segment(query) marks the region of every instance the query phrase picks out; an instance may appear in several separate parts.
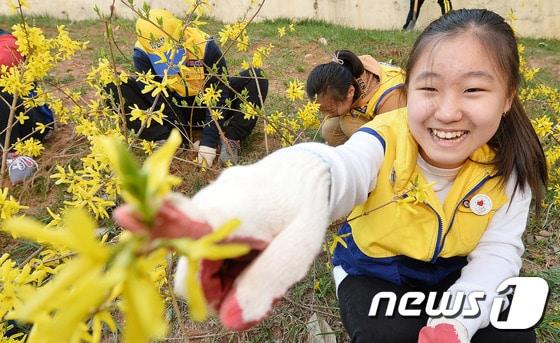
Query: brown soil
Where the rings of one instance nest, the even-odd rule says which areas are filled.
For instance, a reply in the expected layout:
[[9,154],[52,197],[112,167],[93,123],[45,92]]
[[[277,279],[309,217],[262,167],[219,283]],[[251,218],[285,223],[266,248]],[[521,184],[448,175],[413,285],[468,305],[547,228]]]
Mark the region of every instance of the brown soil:
[[547,56],[535,56],[528,58],[528,62],[529,66],[533,67],[538,67],[542,69],[546,69],[554,76],[557,81],[560,81],[560,56],[553,56],[549,55]]

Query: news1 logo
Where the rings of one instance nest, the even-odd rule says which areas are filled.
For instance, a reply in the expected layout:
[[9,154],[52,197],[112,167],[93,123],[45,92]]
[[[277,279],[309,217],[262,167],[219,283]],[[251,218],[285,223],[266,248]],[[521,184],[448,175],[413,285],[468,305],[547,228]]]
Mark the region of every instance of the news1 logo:
[[[490,322],[496,329],[527,329],[537,324],[544,314],[549,292],[549,286],[544,279],[536,277],[513,277],[503,281],[498,287],[496,291],[501,297],[493,298],[490,314]],[[449,318],[460,316],[474,318],[479,316],[481,312],[479,302],[486,299],[485,292],[477,291],[467,294],[460,292],[453,293],[444,292],[437,306],[437,292],[429,292],[424,309],[427,315],[435,318],[443,316]],[[417,308],[426,300],[426,294],[421,292],[407,292],[400,298],[397,310],[402,317],[413,317],[421,315],[421,309]],[[387,307],[384,316],[393,317],[397,302],[397,295],[392,292],[379,292],[373,297],[370,307],[369,316],[376,317],[381,300],[387,300]],[[500,318],[502,310],[508,308],[507,316]],[[409,308],[408,305],[416,305],[414,309]]]
[[490,315],[490,320],[493,326],[499,329],[527,329],[537,324],[544,314],[548,297],[549,289],[547,282],[544,279],[536,277],[513,277],[502,282],[498,287],[497,291],[501,294],[507,294],[513,290],[513,297],[509,308],[509,312],[506,320],[502,321],[498,320],[501,309],[505,307],[505,299],[502,297],[494,299]]

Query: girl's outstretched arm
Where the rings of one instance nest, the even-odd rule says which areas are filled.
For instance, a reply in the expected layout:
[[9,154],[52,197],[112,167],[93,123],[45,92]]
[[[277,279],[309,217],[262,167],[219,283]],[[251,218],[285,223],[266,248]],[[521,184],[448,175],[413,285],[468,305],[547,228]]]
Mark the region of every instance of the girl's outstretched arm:
[[[355,205],[366,200],[368,192],[374,187],[377,173],[383,159],[384,151],[378,137],[359,131],[345,145],[335,148],[316,143],[306,143],[280,150],[251,165],[228,168],[217,179],[190,199],[178,194],[171,195],[161,208],[151,232],[157,232],[159,236],[175,237],[180,236],[200,237],[218,228],[231,219],[236,218],[242,223],[228,240],[250,244],[253,251],[242,259],[230,261],[202,261],[199,274],[206,297],[210,305],[219,312],[222,323],[231,329],[245,329],[264,319],[271,310],[274,301],[281,298],[291,286],[304,277],[316,256],[320,252],[326,229],[332,220],[347,214]],[[134,216],[125,207],[115,211],[115,218],[123,227],[138,231],[141,227],[134,220]],[[182,259],[177,268],[175,287],[178,294],[185,295],[185,276],[187,272],[187,263]]]

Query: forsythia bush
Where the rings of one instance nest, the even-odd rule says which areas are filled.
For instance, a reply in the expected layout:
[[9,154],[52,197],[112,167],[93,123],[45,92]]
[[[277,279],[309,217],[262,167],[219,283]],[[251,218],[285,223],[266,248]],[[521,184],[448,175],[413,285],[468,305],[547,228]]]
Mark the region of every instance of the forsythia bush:
[[[551,201],[548,206],[560,207],[560,172],[558,167],[560,160],[560,94],[559,90],[538,80],[540,68],[531,68],[527,63],[525,56],[525,46],[522,44],[518,44],[518,48],[520,56],[520,68],[524,83],[519,93],[520,98],[524,105],[527,112],[532,119],[531,121],[536,132],[539,137],[543,147],[547,161],[549,174],[549,193]],[[511,27],[514,27],[516,18],[512,9],[508,15]]]
[[[551,195],[550,205],[558,207],[560,204],[560,171],[559,167],[560,157],[560,128],[559,124],[560,112],[560,93],[558,89],[545,84],[538,81],[539,68],[529,68],[523,58],[522,60],[522,72],[525,82],[525,84],[520,93],[520,98],[524,103],[532,117],[532,123],[543,145],[548,164],[550,181],[549,188]],[[522,44],[519,48],[520,52],[524,52],[525,48]]]

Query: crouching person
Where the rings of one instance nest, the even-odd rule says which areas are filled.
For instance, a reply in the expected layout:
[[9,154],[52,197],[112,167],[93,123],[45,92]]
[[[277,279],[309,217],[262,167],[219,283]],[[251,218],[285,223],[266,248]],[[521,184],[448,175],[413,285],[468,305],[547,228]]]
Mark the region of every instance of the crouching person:
[[[169,95],[156,97],[142,91],[146,85],[136,79],[129,79],[127,83],[120,85],[127,112],[135,106],[144,110],[151,108],[160,109],[163,103],[165,117],[162,124],[152,122],[150,126],[142,128],[139,120],[128,120],[129,127],[139,134],[140,138],[155,141],[167,138],[172,128],[177,127],[182,134],[184,141],[189,142],[198,152],[198,162],[208,167],[212,166],[217,155],[222,162],[238,163],[241,142],[249,136],[256,124],[258,117],[249,117],[241,110],[243,102],[238,95],[247,93],[246,101],[255,107],[261,107],[266,98],[268,90],[268,81],[259,69],[244,70],[239,75],[227,77],[227,84],[219,77],[227,74],[226,61],[216,41],[201,30],[189,27],[184,28],[183,22],[166,10],[152,9],[149,15],[150,20],[138,19],[136,23],[137,39],[134,49],[133,60],[136,71],[154,75],[160,82],[167,74]],[[221,95],[213,109],[196,102],[197,95],[201,94],[210,87]],[[193,138],[193,131],[201,131],[200,139]],[[173,46],[172,41],[183,42],[181,46]],[[162,62],[161,57],[165,54],[169,63]],[[108,87],[116,95],[115,85]]]

